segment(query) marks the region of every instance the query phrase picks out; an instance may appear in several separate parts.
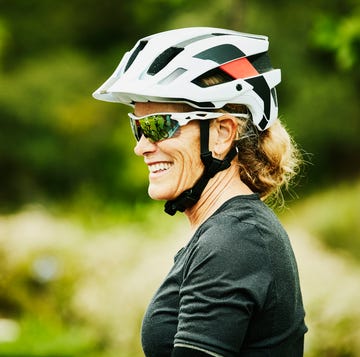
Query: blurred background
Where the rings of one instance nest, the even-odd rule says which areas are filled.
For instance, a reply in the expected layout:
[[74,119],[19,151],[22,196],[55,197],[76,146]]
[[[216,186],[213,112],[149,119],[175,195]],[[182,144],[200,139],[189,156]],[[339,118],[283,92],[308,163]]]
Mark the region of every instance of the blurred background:
[[110,76],[125,51],[132,47],[137,39],[153,33],[177,27],[194,26],[224,27],[246,32],[269,35],[272,66],[282,68],[282,82],[278,89],[281,117],[304,152],[306,164],[296,187],[288,194],[286,207],[277,212],[289,232],[298,261],[309,328],[305,349],[305,357],[360,357],[360,102],[360,3],[356,0],[319,0],[294,2],[282,0],[196,0],[142,0],[132,1],[110,0],[0,0],[0,356],[35,357],[142,357],[139,335],[142,316],[148,301],[170,266],[174,255],[188,239],[187,222],[181,214],[171,217],[163,213],[163,203],[151,202],[147,195],[147,169],[133,153],[134,144],[126,117],[127,107],[93,100],[90,94]]

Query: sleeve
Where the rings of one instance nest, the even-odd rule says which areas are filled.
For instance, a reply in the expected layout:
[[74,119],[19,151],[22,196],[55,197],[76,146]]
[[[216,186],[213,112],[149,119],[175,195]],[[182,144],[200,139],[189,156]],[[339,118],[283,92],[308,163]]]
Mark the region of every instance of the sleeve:
[[184,347],[175,347],[173,350],[171,357],[208,357],[212,356],[212,355],[200,350],[192,348]]
[[203,232],[189,254],[184,268],[182,284],[180,288],[180,302],[178,322],[178,328],[175,338],[174,344],[185,344],[193,346],[225,356],[231,357],[237,355],[241,348],[251,316],[263,307],[271,281],[271,277],[267,254],[260,235],[254,225],[241,223],[227,225],[213,224]]

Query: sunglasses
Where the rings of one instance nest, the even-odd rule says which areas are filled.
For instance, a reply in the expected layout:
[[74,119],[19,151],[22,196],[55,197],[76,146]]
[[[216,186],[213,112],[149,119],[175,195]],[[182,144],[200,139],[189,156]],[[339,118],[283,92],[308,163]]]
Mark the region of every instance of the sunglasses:
[[[132,130],[136,140],[139,141],[143,134],[150,142],[154,143],[173,137],[179,128],[187,124],[193,120],[205,120],[218,118],[225,114],[221,112],[212,112],[196,111],[194,112],[184,112],[162,113],[157,113],[145,116],[139,117],[131,113],[128,113]],[[232,116],[245,118],[249,118],[249,114],[230,113]]]

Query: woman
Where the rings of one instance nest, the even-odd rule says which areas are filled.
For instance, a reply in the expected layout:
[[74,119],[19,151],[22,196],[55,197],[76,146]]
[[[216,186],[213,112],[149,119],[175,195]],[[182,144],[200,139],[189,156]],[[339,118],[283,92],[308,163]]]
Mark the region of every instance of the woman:
[[134,108],[134,114],[128,114],[136,140],[135,153],[143,158],[150,171],[148,192],[151,198],[166,201],[165,211],[173,216],[177,211],[184,212],[190,223],[193,235],[189,242],[175,257],[174,265],[148,307],[142,326],[142,344],[146,357],[257,356],[292,357],[303,356],[303,344],[306,327],[296,262],[286,233],[272,211],[263,203],[264,199],[279,192],[281,186],[288,184],[298,165],[298,153],[289,136],[277,117],[278,108],[275,87],[280,81],[280,70],[272,68],[267,54],[268,46],[267,37],[241,33],[222,29],[194,27],[163,32],[140,40],[130,52],[126,53],[115,72],[93,95],[97,99],[128,104]]

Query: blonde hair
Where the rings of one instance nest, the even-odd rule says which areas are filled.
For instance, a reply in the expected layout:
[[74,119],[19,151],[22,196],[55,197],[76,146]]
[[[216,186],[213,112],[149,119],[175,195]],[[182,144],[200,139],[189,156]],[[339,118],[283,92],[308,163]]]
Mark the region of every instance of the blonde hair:
[[[300,152],[292,138],[278,118],[266,131],[259,131],[254,125],[250,119],[237,118],[238,123],[238,127],[234,143],[238,153],[237,158],[240,178],[253,192],[257,192],[263,200],[275,199],[275,203],[283,202],[282,188],[288,189],[290,184],[299,171],[302,161]],[[245,113],[248,111],[245,105],[230,104],[225,106],[222,111],[229,113]]]

